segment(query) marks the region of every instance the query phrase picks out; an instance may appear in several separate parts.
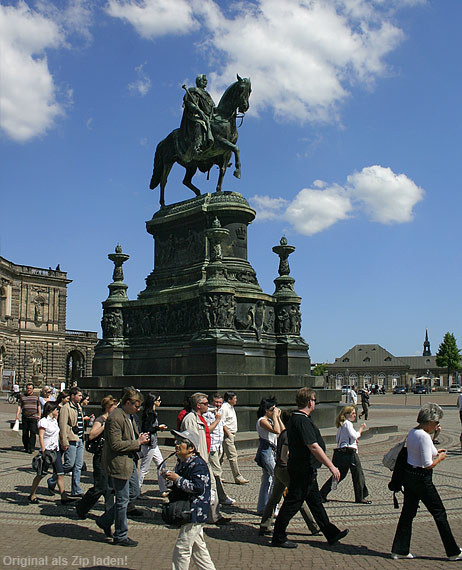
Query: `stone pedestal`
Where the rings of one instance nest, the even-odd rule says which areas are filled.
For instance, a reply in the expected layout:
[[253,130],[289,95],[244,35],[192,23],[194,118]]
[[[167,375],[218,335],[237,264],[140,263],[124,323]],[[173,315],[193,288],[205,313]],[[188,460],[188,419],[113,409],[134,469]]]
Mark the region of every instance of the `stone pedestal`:
[[144,391],[154,390],[162,393],[164,420],[172,426],[185,396],[197,391],[208,392],[232,390],[238,392],[238,411],[241,430],[254,429],[256,418],[255,412],[262,397],[275,394],[281,406],[293,406],[296,389],[312,383],[308,345],[300,335],[300,299],[294,291],[294,279],[290,276],[288,257],[296,248],[287,245],[285,238],[272,250],[280,257],[279,276],[275,280],[276,289],[273,295],[265,294],[259,285],[255,271],[247,259],[247,230],[256,213],[239,193],[220,192],[201,196],[163,208],[146,223],[147,232],[154,237],[154,268],[146,280],[146,287],[135,300],[128,300],[121,265],[129,257],[120,250],[109,256],[115,266],[109,297],[103,304],[103,338],[96,347],[92,377],[83,380],[82,387],[93,389],[92,400],[111,392],[115,397],[123,386],[132,385]]

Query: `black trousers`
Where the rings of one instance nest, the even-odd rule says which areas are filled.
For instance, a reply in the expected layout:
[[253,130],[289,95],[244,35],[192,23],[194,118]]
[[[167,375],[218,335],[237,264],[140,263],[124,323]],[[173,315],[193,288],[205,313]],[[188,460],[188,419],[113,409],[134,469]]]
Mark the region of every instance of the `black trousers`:
[[89,489],[77,504],[76,509],[79,515],[85,516],[98,501],[101,496],[106,494],[108,487],[108,478],[101,466],[101,454],[93,454],[93,480],[94,484],[92,488]]
[[340,531],[337,527],[330,522],[323,505],[317,482],[317,477],[316,470],[305,471],[298,469],[294,469],[289,465],[288,470],[290,479],[288,491],[275,522],[272,541],[276,543],[283,542],[287,539],[286,529],[290,521],[293,517],[300,509],[305,500],[314,518],[327,540],[333,539]]
[[24,447],[26,451],[34,451],[36,442],[36,437],[38,433],[38,421],[36,418],[32,418],[22,417],[22,440]]
[[413,520],[415,517],[421,500],[434,519],[446,552],[447,556],[452,556],[459,553],[460,549],[455,540],[448,522],[446,512],[441,499],[432,481],[432,470],[426,470],[422,469],[416,470],[410,468],[405,470],[404,481],[404,500],[402,509],[392,547],[392,552],[397,554],[406,555],[409,553]]
[[[347,453],[343,459],[352,461],[348,464],[338,461],[339,454],[334,452],[333,463],[340,471],[340,482],[345,478],[349,471],[351,471],[355,497],[355,502],[360,502],[368,496],[369,494],[367,487],[365,483],[365,479],[358,453],[355,453],[350,456]],[[322,487],[320,491],[322,497],[327,497],[327,496],[331,490],[332,482],[332,475]]]

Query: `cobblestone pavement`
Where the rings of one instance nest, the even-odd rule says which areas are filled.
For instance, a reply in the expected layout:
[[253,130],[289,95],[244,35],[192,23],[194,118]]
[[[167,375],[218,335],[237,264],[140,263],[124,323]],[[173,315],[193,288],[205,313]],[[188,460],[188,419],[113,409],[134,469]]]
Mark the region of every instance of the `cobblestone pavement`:
[[[382,455],[414,425],[417,409],[414,405],[403,405],[403,400],[390,401],[389,405],[385,399],[372,408],[368,427],[391,425],[397,426],[397,432],[375,435],[362,441],[360,447],[362,462],[373,505],[354,504],[351,477],[347,478],[331,496],[326,506],[330,519],[341,528],[350,528],[350,534],[339,544],[330,548],[322,536],[311,536],[300,516],[295,517],[289,527],[290,538],[300,544],[296,550],[271,549],[268,538],[258,536],[259,517],[255,513],[261,471],[253,461],[254,453],[247,452],[240,457],[241,470],[250,480],[250,485],[234,486],[226,461],[224,477],[229,495],[236,499],[236,506],[223,508],[223,515],[232,516],[232,524],[223,527],[207,526],[205,531],[208,547],[217,569],[275,569],[282,566],[286,569],[316,569],[353,567],[363,569],[409,567],[424,569],[446,568],[448,563],[432,518],[424,508],[420,509],[415,522],[411,550],[418,560],[394,561],[390,559],[390,550],[399,512],[393,508],[392,496],[386,487],[391,474],[381,465]],[[129,520],[129,537],[140,541],[137,548],[126,549],[113,546],[96,526],[94,520],[104,507],[101,502],[83,522],[76,517],[73,506],[62,506],[56,498],[47,495],[45,479],[37,492],[41,504],[29,506],[27,499],[32,479],[31,456],[21,452],[21,436],[11,431],[6,422],[14,416],[15,406],[0,402],[1,467],[0,520],[0,537],[1,543],[0,568],[48,568],[97,569],[122,568],[126,570],[163,569],[170,568],[171,555],[178,531],[164,526],[159,515],[160,501],[153,468],[148,475],[138,504],[145,515],[142,519]],[[434,480],[443,499],[456,540],[462,545],[462,458],[459,441],[460,427],[456,408],[446,408],[440,447],[449,448],[449,456],[435,471]],[[84,489],[91,485],[91,473],[85,473],[82,478]],[[323,483],[329,474],[324,467],[319,472],[319,483]],[[332,434],[336,429],[330,428],[322,433]],[[86,461],[91,467],[91,456],[86,455]]]

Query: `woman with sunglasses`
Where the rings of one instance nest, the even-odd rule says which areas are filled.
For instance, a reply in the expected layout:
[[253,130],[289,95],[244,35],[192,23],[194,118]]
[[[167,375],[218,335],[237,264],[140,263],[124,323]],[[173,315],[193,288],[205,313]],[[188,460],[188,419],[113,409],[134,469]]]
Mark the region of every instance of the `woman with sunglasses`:
[[142,426],[141,431],[150,434],[150,442],[142,446],[139,455],[141,459],[139,473],[139,484],[140,492],[145,477],[149,470],[152,461],[153,459],[158,468],[157,477],[160,491],[163,496],[167,496],[168,492],[165,480],[160,474],[159,467],[163,462],[163,457],[158,445],[157,432],[168,430],[167,425],[163,424],[159,424],[158,418],[157,409],[161,404],[161,399],[160,394],[154,392],[150,392],[145,400],[142,415]]
[[275,398],[262,398],[257,414],[258,418],[256,428],[259,438],[259,445],[255,459],[256,463],[262,468],[262,472],[260,488],[257,507],[257,514],[262,516],[272,491],[274,473],[274,469],[276,461],[276,449],[278,436],[285,428],[281,418],[281,411],[277,406],[277,402]]

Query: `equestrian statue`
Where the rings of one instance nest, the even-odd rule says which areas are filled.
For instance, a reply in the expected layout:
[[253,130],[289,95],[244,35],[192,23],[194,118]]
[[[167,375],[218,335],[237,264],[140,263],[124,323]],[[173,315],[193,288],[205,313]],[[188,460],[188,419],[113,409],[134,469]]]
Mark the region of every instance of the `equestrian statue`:
[[251,83],[249,78],[242,78],[237,74],[237,81],[228,87],[216,107],[211,95],[206,91],[207,81],[206,75],[202,74],[196,78],[196,87],[188,88],[184,85],[185,93],[183,103],[184,110],[180,128],[174,130],[158,144],[155,152],[153,172],[149,188],[154,189],[160,184],[160,205],[165,208],[165,188],[170,170],[175,162],[187,169],[182,183],[192,190],[197,197],[202,193],[191,181],[198,168],[202,172],[209,172],[214,163],[220,168],[216,192],[222,191],[222,182],[232,154],[235,158],[234,177],[241,178],[241,167],[239,149],[236,144],[238,137],[236,121],[239,111],[242,115],[248,110],[251,91]]

